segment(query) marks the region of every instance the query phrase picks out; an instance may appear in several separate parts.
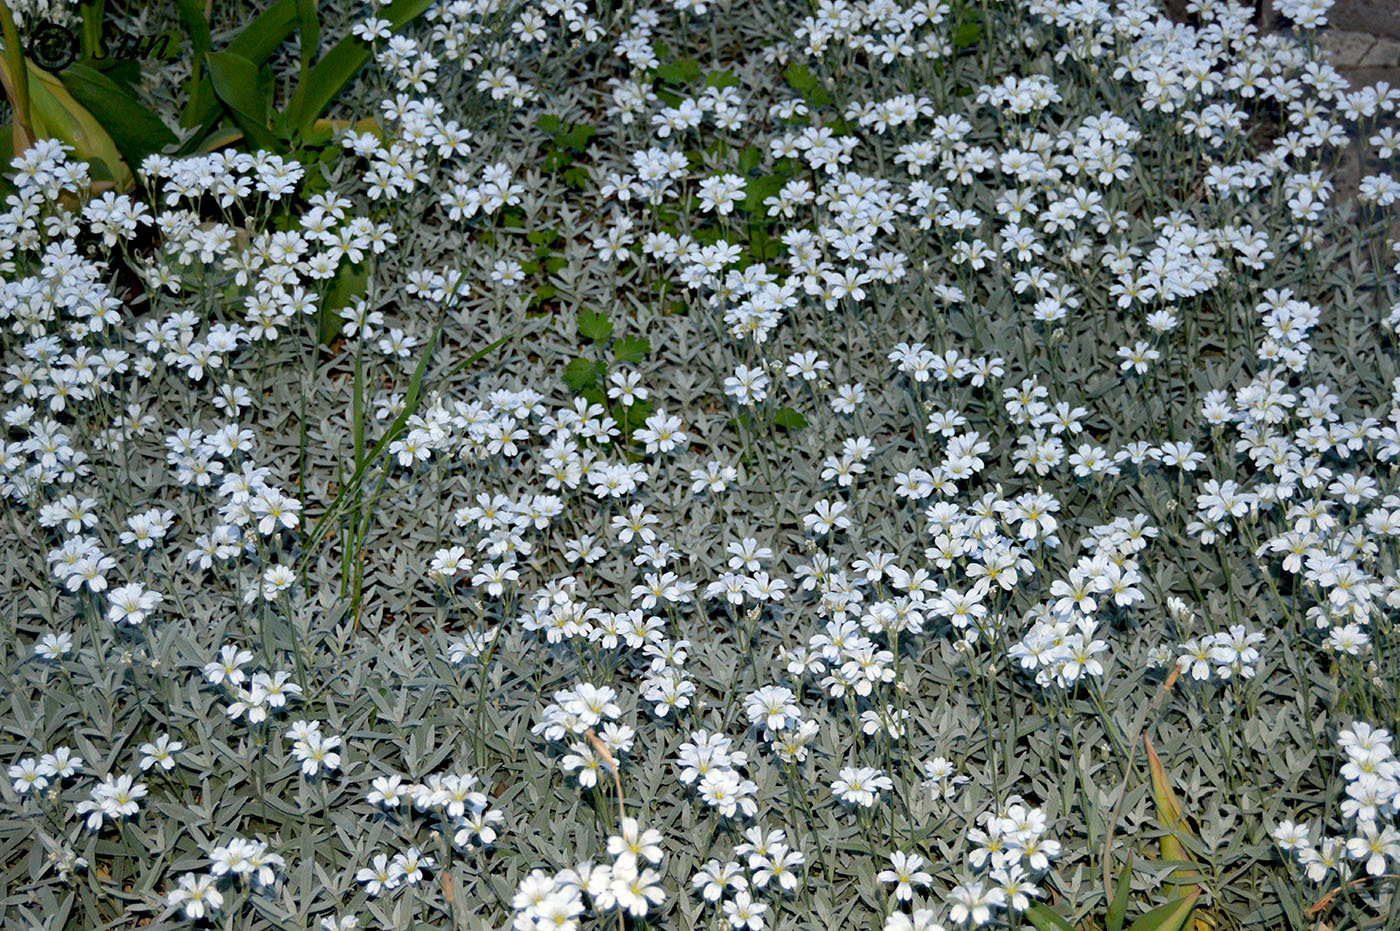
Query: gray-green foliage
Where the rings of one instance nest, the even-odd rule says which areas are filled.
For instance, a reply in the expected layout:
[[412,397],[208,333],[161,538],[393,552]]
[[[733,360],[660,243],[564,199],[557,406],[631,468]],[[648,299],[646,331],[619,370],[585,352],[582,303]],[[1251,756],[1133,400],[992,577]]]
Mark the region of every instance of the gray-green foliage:
[[[546,17],[543,42],[504,41],[500,18],[532,23],[530,10],[461,8],[462,23],[414,33],[440,66],[423,88],[396,87],[393,62],[363,80],[346,117],[379,113],[379,97],[431,98],[474,135],[466,155],[413,149],[404,118],[381,120],[384,140],[301,180],[297,197],[238,196],[237,208],[185,201],[204,226],[161,228],[159,246],[101,244],[102,210],[26,238],[22,211],[8,216],[4,350],[11,412],[72,365],[26,347],[50,333],[61,351],[116,349],[153,360],[152,374],[103,373],[99,390],[48,413],[90,457],[87,475],[43,467],[26,418],[7,419],[1,630],[6,764],[71,746],[83,773],[22,795],[7,781],[0,926],[72,928],[187,926],[169,895],[235,836],[260,840],[285,864],[265,891],[226,876],[214,926],[313,929],[337,915],[382,928],[505,928],[525,877],[604,861],[619,818],[609,772],[587,789],[560,765],[570,747],[536,733],[558,691],[586,682],[613,687],[636,743],[618,758],[626,812],[665,838],[655,927],[716,927],[726,918],[691,887],[706,858],[728,859],[750,825],[782,830],[805,859],[794,895],[759,889],[769,928],[876,927],[917,906],[950,925],[949,893],[975,872],[974,818],[1017,795],[1044,812],[1061,851],[1036,880],[1044,907],[1075,926],[1130,926],[1155,906],[1201,890],[1191,919],[1208,928],[1372,927],[1394,920],[1394,879],[1312,883],[1270,834],[1287,819],[1346,834],[1340,733],[1358,722],[1396,729],[1395,531],[1367,525],[1366,512],[1395,510],[1394,346],[1388,210],[1373,192],[1310,212],[1287,202],[1335,163],[1335,146],[1308,144],[1241,198],[1205,183],[1211,166],[1258,164],[1280,125],[1321,133],[1283,104],[1221,89],[1146,108],[1144,85],[1112,65],[1148,33],[1217,74],[1246,58],[1321,98],[1369,159],[1395,101],[1355,121],[1292,40],[1243,39],[1222,53],[1211,38],[1242,15],[1211,3],[1194,30],[1055,4],[955,5],[912,29],[933,54],[884,62],[859,44],[891,10],[869,6],[818,55],[805,10],[769,2],[692,12],[663,9],[644,31],[621,10]],[[384,312],[376,334],[331,341],[313,313],[283,319],[279,338],[246,344],[192,380],[180,355],[220,324],[252,325],[244,301],[257,287],[187,248],[222,223],[244,256],[257,232],[295,229],[325,189],[398,240],[366,259],[365,309]],[[1373,477],[1377,498],[1352,504],[1294,474],[1294,500],[1330,497],[1339,526],[1315,544],[1309,579],[1258,548],[1300,522],[1280,504],[1247,512],[1213,543],[1197,499],[1208,476],[1257,496],[1290,481],[1253,464],[1236,425],[1257,399],[1326,384],[1337,394],[1337,422],[1364,426],[1358,450],[1332,440],[1317,453],[1328,469]],[[1068,152],[1085,121],[1111,111],[1136,130],[1121,179],[1083,179],[1103,209],[1040,236],[1044,256],[956,262],[958,243],[1007,241],[998,195],[1023,187],[1041,209],[1079,182],[958,168],[937,158],[912,177],[905,146],[931,137],[954,162],[970,149]],[[214,431],[230,419],[211,403],[219,385],[247,387],[252,449],[219,459],[256,465],[302,506],[298,523],[263,535],[245,520],[246,549],[201,570],[185,561],[198,536],[239,518],[215,489],[181,484],[164,441],[182,427]],[[1015,555],[1017,582],[979,594],[987,621],[956,626],[935,599],[977,584],[969,551],[939,564],[924,508],[896,492],[897,474],[950,468],[949,437],[975,429],[988,445],[944,497],[964,509],[1045,491],[1058,502],[1053,546],[1004,509],[952,535]],[[627,612],[647,572],[611,521],[642,505],[694,599],[652,607],[667,645],[687,639],[692,704],[659,717],[639,694],[652,657],[587,638],[597,614],[556,637],[548,622],[575,608]],[[1009,650],[1027,640],[1082,554],[1095,552],[1139,574],[1123,604],[1100,592],[1093,616],[1102,672],[1044,688]],[[906,257],[907,273],[832,301],[804,292],[785,233],[852,221],[833,200],[882,182],[902,198],[883,231],[855,222],[851,234]],[[91,535],[114,560],[109,587],[137,581],[166,597],[141,625],[110,625],[102,593],[67,591],[46,556],[75,534],[40,516],[68,493],[97,500]],[[736,335],[724,275],[682,279],[694,257],[660,261],[640,248],[647,232],[739,246],[732,272],[762,266],[795,285],[779,323]],[[846,613],[889,652],[893,680],[856,699],[787,670],[794,651]],[[678,751],[697,729],[725,732],[745,752],[759,810],[752,819],[718,817],[679,776]],[[366,799],[379,776],[414,782],[467,772],[500,822],[494,842],[454,844],[452,819],[404,801],[390,813]],[[1117,454],[1117,475],[1018,462],[1018,438],[1035,432],[1005,406],[1027,377],[1072,409],[1062,457],[1086,443]],[[460,545],[477,565],[507,562],[477,549],[506,539],[464,511],[498,494],[528,510],[533,495],[558,495],[561,513],[521,524],[514,584],[433,577],[439,552]],[[639,469],[644,484],[620,499],[593,493],[584,463],[572,486],[548,486],[540,468],[561,412],[597,404],[619,430],[611,443],[565,433],[571,454]],[[119,323],[79,334],[38,249],[73,237],[122,302]],[[813,593],[797,570],[826,561],[849,582],[871,550],[930,578],[923,631],[893,634],[868,609],[903,593],[893,573]],[[1120,307],[1102,253],[1120,242],[1140,249],[1128,266],[1142,276],[1155,248],[1195,256],[1210,285]],[[235,695],[203,674],[225,643],[250,652],[247,673],[282,671],[305,692],[259,725],[227,713]],[[1264,635],[1252,676],[1167,677],[1189,641],[1237,625]],[[803,761],[786,762],[747,717],[746,698],[769,685],[792,688],[799,720],[817,725]],[[706,597],[743,537],[773,549],[763,569],[791,585],[783,601]],[[1297,370],[1263,359],[1270,288],[1320,310]],[[735,87],[747,119],[657,135],[649,116],[705,89]],[[1359,573],[1369,647],[1356,657],[1326,647],[1339,565]],[[137,815],[86,828],[76,808],[106,774],[135,776],[149,788]],[[672,196],[603,197],[649,146],[684,155]],[[897,344],[1001,361],[1004,372],[977,385],[966,370],[918,380],[890,358]],[[858,142],[840,175],[768,147],[772,139],[816,125]],[[420,881],[370,896],[358,872],[414,846],[437,861]],[[845,766],[880,767],[896,786],[870,811],[839,803],[830,786]],[[340,738],[340,765],[305,776],[284,732],[297,720]],[[978,96],[1005,76],[1045,76],[1063,99],[1019,113]],[[906,906],[877,877],[895,852],[921,854],[932,881]],[[173,511],[173,528],[152,550],[119,543],[127,518],[152,507]],[[796,179],[823,189],[836,177],[849,189],[783,217],[762,202]],[[914,181],[976,215],[970,232],[920,217]],[[1137,517],[1157,532],[1142,550],[1084,541],[1094,528]],[[680,416],[690,441],[674,453],[649,451],[639,434],[660,411]],[[877,132],[858,105],[926,97],[927,114]],[[731,213],[700,209],[700,181],[730,172],[747,184]],[[402,190],[374,192],[395,170],[373,165],[394,144],[426,164]],[[658,96],[625,122],[610,97],[609,77],[631,77]],[[932,797],[921,766],[941,755],[968,781],[948,801]],[[190,310],[192,337],[151,349],[139,327]],[[173,769],[140,772],[141,746],[165,733],[185,744]],[[803,525],[821,498],[848,504],[849,528],[821,536]],[[766,398],[742,405],[724,385],[740,365],[770,376]],[[1226,115],[1192,138],[1184,112],[1224,101],[1249,111],[1236,127]],[[1281,409],[1263,420],[1294,453],[1306,446],[1305,417]],[[691,472],[714,460],[737,469],[725,492],[693,494]],[[1194,474],[1161,465],[1162,445],[1190,441],[1206,457]],[[860,712],[908,711],[904,735],[863,734]],[[782,373],[789,356],[812,349],[832,367],[813,382]],[[1223,229],[1260,230],[1272,255],[1251,265]],[[842,485],[842,441],[870,438],[866,469]],[[612,46],[627,28],[658,57],[654,65],[621,62]],[[1018,285],[1016,270],[1052,270],[1074,293]],[[626,405],[610,377],[634,370],[650,396]],[[593,564],[569,559],[566,544],[588,533],[605,551]],[[832,409],[838,385],[861,382],[866,396],[851,414]],[[459,60],[447,50],[475,24],[494,37]],[[1161,353],[1137,372],[1118,353],[1142,339]],[[286,565],[296,584],[264,599],[262,573]],[[391,327],[419,340],[402,358],[377,348]],[[35,646],[57,632],[75,638],[67,655],[46,661]],[[608,262],[599,243],[618,228],[637,236]],[[420,403],[373,457],[415,383]],[[306,277],[305,286],[332,312],[336,282]],[[1210,391],[1221,391],[1231,425],[1206,423]],[[476,208],[450,216],[454,184],[476,191]],[[144,172],[153,215],[171,175]],[[259,181],[268,167],[250,162],[211,168]],[[966,418],[946,436],[926,425],[939,410]],[[34,195],[36,214],[63,210],[57,190]],[[22,301],[25,275],[42,282],[38,312]],[[162,292],[156,265],[184,277],[182,292]],[[474,78],[499,67],[535,89]],[[1145,315],[1163,308],[1180,320],[1154,333]],[[967,132],[932,127],[931,116],[964,116]],[[1036,143],[1033,132],[1067,133],[1063,149]],[[535,608],[546,584],[570,596]],[[994,922],[1056,921],[1038,910]],[[1112,906],[1126,870],[1127,914]],[[1048,295],[1064,315],[1035,318]],[[1143,737],[1162,764],[1155,784]]]

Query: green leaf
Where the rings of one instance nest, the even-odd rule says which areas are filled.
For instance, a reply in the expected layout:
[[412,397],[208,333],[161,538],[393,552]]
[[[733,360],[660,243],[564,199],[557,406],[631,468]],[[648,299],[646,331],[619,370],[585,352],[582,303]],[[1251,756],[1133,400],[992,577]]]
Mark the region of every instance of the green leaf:
[[570,124],[566,131],[558,135],[555,141],[556,145],[578,151],[585,150],[588,142],[597,131],[595,127],[581,123],[579,124]]
[[[288,114],[293,128],[299,133],[305,133],[322,115],[329,103],[339,95],[355,76],[368,59],[371,46],[351,34],[340,41],[310,69],[304,80],[300,81],[288,106]],[[389,21],[391,29],[397,30],[423,14],[437,0],[396,0],[377,13],[379,18]]]
[[59,74],[59,78],[72,96],[102,124],[129,165],[135,167],[148,155],[178,142],[177,138],[157,115],[124,90],[108,76],[82,63],[74,63]]
[[444,381],[453,377],[467,367],[473,364],[514,338],[516,334],[512,333],[497,340],[458,363],[448,370],[443,377]]
[[601,343],[606,341],[612,336],[614,329],[613,325],[604,314],[586,310],[580,310],[578,317],[578,332],[580,337],[592,340],[596,343]]
[[268,128],[269,106],[263,91],[263,82],[258,66],[248,59],[233,52],[208,53],[205,60],[215,92],[229,109],[234,119],[252,145],[271,150],[280,149],[275,138]]
[[644,425],[646,418],[650,416],[654,409],[650,401],[638,401],[631,405],[615,405],[610,413],[624,434],[629,436],[637,428]]
[[[182,154],[203,150],[209,151],[208,137],[222,116],[220,103],[211,79],[203,67],[204,54],[212,49],[207,37],[208,27],[200,0],[180,0],[180,16],[190,34],[195,53],[190,76],[186,83],[187,103],[181,115],[180,124],[185,127],[201,127],[180,150]],[[251,21],[224,49],[261,66],[291,34],[297,19],[297,0],[277,0]]]
[[781,407],[774,413],[774,424],[788,431],[798,431],[804,428],[808,423],[801,413],[790,407]]
[[[135,95],[142,79],[140,64],[134,59],[114,59],[109,57],[105,59],[81,61],[82,64],[95,70],[109,78],[128,94]],[[178,35],[173,41],[177,50],[180,46]]]
[[[0,164],[9,165],[14,156],[14,136],[12,122],[0,126]],[[0,199],[16,193],[16,189],[12,181],[7,177],[0,177]]]
[[439,321],[422,352],[406,391],[403,408],[390,424],[380,439],[365,457],[329,506],[308,537],[306,548],[308,554],[324,535],[323,528],[330,525],[328,518],[335,513],[354,488],[358,487],[368,469],[397,437],[410,417],[416,412],[421,385],[443,327],[443,321]]
[[366,292],[368,278],[368,262],[352,263],[346,261],[341,264],[332,280],[331,287],[322,301],[318,313],[318,335],[322,344],[329,345],[342,330],[345,322],[337,311],[351,306]]
[[74,97],[57,75],[39,68],[23,58],[26,69],[30,126],[35,138],[55,138],[73,147],[75,157],[88,163],[94,180],[111,180],[118,190],[126,190],[134,180],[129,167],[108,131],[96,117]]
[[1025,916],[1038,931],[1074,931],[1073,925],[1063,917],[1042,903],[1035,903],[1025,912]]
[[642,361],[650,350],[650,343],[644,338],[629,336],[618,339],[613,347],[615,361],[629,363],[635,365]]
[[[173,28],[168,28],[152,37],[151,50],[151,57],[162,62],[167,62],[179,59],[183,54],[179,32]],[[139,74],[139,65],[133,60],[130,64],[137,66],[133,69]]]
[[81,55],[86,58],[96,55],[100,49],[105,10],[105,0],[81,0],[78,4],[80,21],[79,26]]
[[740,151],[738,162],[740,174],[746,175],[757,169],[761,163],[762,159],[762,152],[757,147],[751,146],[747,146]]
[[750,227],[752,231],[748,245],[748,256],[755,262],[766,262],[778,256],[787,246],[781,241],[773,238],[765,229],[756,222],[751,222]]
[[1107,931],[1122,931],[1130,891],[1132,872],[1132,853],[1130,850],[1127,861],[1122,869],[1113,897],[1106,914],[1106,925]]
[[768,175],[759,178],[748,180],[746,187],[746,195],[740,206],[742,210],[748,213],[760,216],[766,215],[767,208],[764,204],[764,200],[777,195],[787,180],[782,175]]
[[225,48],[242,56],[257,64],[263,64],[290,35],[296,19],[296,0],[277,0],[243,29]]
[[583,166],[574,165],[562,171],[561,176],[566,183],[575,188],[582,190],[588,189],[591,185],[591,178],[587,170]]
[[709,72],[705,77],[705,87],[713,87],[721,89],[738,86],[739,82],[737,77],[729,70]]
[[576,393],[580,393],[591,387],[596,387],[601,367],[594,361],[582,358],[575,358],[565,366],[562,376],[563,381]]
[[822,85],[819,78],[808,67],[793,61],[784,72],[784,77],[788,84],[803,97],[806,101],[814,107],[822,107],[832,103],[832,99],[828,91]]
[[656,76],[667,83],[674,85],[687,85],[699,79],[703,73],[695,59],[686,58],[664,64],[655,69]]
[[218,128],[203,138],[199,151],[211,152],[228,145],[234,144],[244,138],[241,130],[234,126]]
[[[1144,740],[1150,775],[1150,789],[1157,811],[1158,820],[1169,830],[1159,841],[1162,859],[1172,861],[1189,860],[1182,840],[1191,840],[1191,834],[1181,806],[1174,793],[1170,779],[1150,739],[1144,735]],[[1185,871],[1175,871],[1171,877],[1172,884],[1180,886],[1191,879]]]
[[204,12],[203,3],[198,0],[176,0],[178,14],[190,37],[194,53],[197,59],[212,51],[212,35],[210,26]]
[[193,60],[191,74],[186,86],[187,99],[180,118],[181,125],[190,128],[218,115],[218,107],[212,84],[202,70],[205,57],[212,49],[212,37],[210,27],[200,0],[177,0],[178,13],[190,38],[193,52]]
[[1200,894],[1199,890],[1153,909],[1139,918],[1130,926],[1129,931],[1181,931],[1185,927]]
[[784,70],[784,78],[789,85],[799,93],[803,94],[816,85],[817,81],[810,68],[798,62],[793,62]]
[[982,37],[982,27],[979,22],[974,21],[961,23],[954,31],[952,37],[953,48],[959,51],[975,46]]
[[1284,916],[1287,920],[1290,931],[1302,931],[1308,926],[1300,907],[1291,888],[1278,877],[1274,877],[1272,881],[1274,891],[1280,902]]
[[300,71],[299,82],[305,82],[310,68],[319,46],[320,36],[320,25],[316,7],[318,0],[297,0],[298,29],[300,52]]
[[[343,486],[308,534],[302,556],[307,559],[325,538],[328,531],[335,523],[335,517],[361,484],[367,471],[404,429],[407,421],[417,410],[421,385],[431,356],[443,329],[445,318],[433,331],[411,378],[405,396],[403,409],[387,428],[384,433]],[[443,380],[449,379],[469,365],[473,364],[515,337],[510,334],[479,350],[460,362],[447,372]]]

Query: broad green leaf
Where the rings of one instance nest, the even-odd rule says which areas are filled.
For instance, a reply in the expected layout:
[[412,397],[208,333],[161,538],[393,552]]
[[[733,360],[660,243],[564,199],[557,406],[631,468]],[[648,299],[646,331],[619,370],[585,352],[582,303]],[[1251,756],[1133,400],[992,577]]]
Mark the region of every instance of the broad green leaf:
[[580,337],[592,340],[596,343],[606,342],[612,335],[614,330],[613,325],[606,315],[595,311],[581,310],[578,315],[578,332]]
[[147,156],[179,141],[159,117],[105,74],[82,63],[74,63],[59,74],[59,78],[74,98],[91,112],[106,129],[129,166],[137,166]]
[[1129,927],[1129,931],[1181,931],[1186,925],[1200,894],[1199,890],[1153,909],[1139,918]]
[[580,151],[586,149],[588,142],[597,132],[596,128],[587,124],[579,123],[568,125],[567,129],[556,137],[555,144],[560,147]]
[[1034,903],[1025,913],[1026,919],[1039,931],[1074,931],[1073,925],[1063,917],[1042,903]]
[[832,103],[832,98],[817,76],[807,66],[794,62],[788,66],[784,73],[784,77],[788,84],[804,98],[812,107],[821,107]]
[[1106,925],[1107,931],[1121,931],[1124,923],[1131,885],[1133,857],[1131,850],[1123,867],[1106,914]]
[[655,69],[655,75],[667,83],[675,85],[686,85],[698,80],[703,73],[695,59],[686,58],[663,64]]
[[739,82],[737,77],[729,70],[718,71],[710,72],[705,75],[705,86],[718,88],[720,89],[738,86]]
[[952,43],[955,49],[960,51],[975,46],[982,36],[982,28],[980,23],[974,21],[961,23],[953,32]]
[[345,260],[337,270],[330,287],[318,310],[318,337],[323,345],[328,345],[342,332],[345,321],[337,311],[352,306],[356,300],[364,295],[368,280],[368,262],[354,263]]
[[101,49],[106,0],[81,0],[77,5],[79,14],[80,57],[93,58]]
[[581,166],[574,165],[562,171],[561,176],[566,183],[573,187],[581,190],[585,190],[591,188],[591,178],[586,169]]
[[35,66],[26,60],[28,75],[30,125],[35,138],[55,138],[73,147],[75,157],[90,164],[95,179],[111,182],[119,190],[127,190],[133,185],[134,177],[110,134],[91,112],[76,100],[57,76]]
[[176,0],[180,18],[190,38],[193,54],[191,73],[186,85],[187,98],[180,119],[181,125],[190,128],[218,115],[218,105],[213,85],[204,72],[205,56],[212,51],[212,35],[208,21],[204,14],[202,0]]
[[[1190,838],[1190,832],[1180,804],[1175,795],[1164,767],[1150,739],[1144,734],[1144,739],[1151,780],[1151,792],[1157,811],[1158,819],[1169,831],[1160,838],[1160,849],[1164,860],[1190,860],[1181,838]],[[1180,886],[1190,881],[1190,877],[1186,871],[1175,871],[1171,877],[1173,886]]]
[[613,346],[614,358],[619,362],[634,364],[641,362],[646,356],[650,350],[650,343],[644,338],[628,336],[618,339]]
[[217,95],[229,108],[235,121],[250,143],[260,148],[274,150],[280,148],[268,127],[268,104],[262,89],[262,79],[257,65],[248,59],[228,51],[207,54],[206,61],[210,77]]
[[[136,60],[107,58],[100,60],[84,61],[80,64],[90,67],[109,78],[128,94],[135,95],[142,79],[140,64]],[[180,48],[180,37],[176,36],[172,41],[176,49]]]
[[776,196],[788,179],[776,174],[753,179],[747,181],[745,198],[740,205],[745,212],[761,216],[766,215],[767,208],[764,204],[765,199]]
[[624,434],[630,436],[633,430],[643,425],[646,418],[650,416],[654,409],[650,401],[638,401],[631,405],[616,404],[610,412]]
[[257,64],[265,62],[290,35],[296,20],[296,0],[277,0],[230,41],[226,49],[242,56]]
[[[196,38],[197,33],[209,33],[200,0],[180,0],[180,16],[190,34],[195,53],[191,76],[187,82],[188,100],[179,120],[184,127],[202,127],[186,148],[190,151],[198,150],[203,139],[214,127],[221,115],[220,103],[208,74],[204,72],[202,63],[206,52],[212,51],[211,40]],[[297,0],[275,0],[270,6],[252,20],[224,49],[245,58],[256,65],[262,65],[291,34],[297,21]]]
[[204,4],[199,0],[176,0],[178,14],[189,35],[196,60],[202,59],[204,55],[213,50],[211,29],[204,12]]
[[562,376],[563,381],[576,393],[582,392],[588,388],[596,386],[599,374],[599,368],[597,363],[583,358],[574,358],[564,368]]
[[304,82],[318,50],[320,38],[320,25],[317,10],[317,0],[297,0],[298,30],[300,53],[300,72],[299,81]]
[[[299,133],[304,133],[320,118],[328,105],[350,82],[369,58],[370,46],[352,34],[341,40],[314,65],[299,84],[287,108],[291,126]],[[388,21],[391,29],[399,29],[419,16],[432,6],[435,0],[396,0],[375,15]]]
[[804,429],[808,422],[801,413],[790,407],[781,407],[774,413],[774,424],[784,429],[793,432]]

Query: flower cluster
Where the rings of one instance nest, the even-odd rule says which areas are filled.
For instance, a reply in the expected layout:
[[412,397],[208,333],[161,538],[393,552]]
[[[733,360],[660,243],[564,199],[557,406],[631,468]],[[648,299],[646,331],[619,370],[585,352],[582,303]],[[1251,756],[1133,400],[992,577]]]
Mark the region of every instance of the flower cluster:
[[1310,822],[1280,821],[1271,832],[1274,840],[1301,868],[1311,884],[1345,886],[1352,880],[1353,862],[1366,876],[1377,877],[1400,868],[1400,832],[1394,823],[1400,807],[1400,763],[1392,752],[1390,732],[1358,721],[1340,732],[1336,741],[1348,761],[1341,768],[1345,796],[1339,807],[1341,835],[1329,833],[1333,826],[1324,823],[1320,837]]
[[601,914],[615,911],[635,919],[645,918],[666,900],[659,870],[663,857],[660,832],[642,829],[636,819],[623,818],[620,833],[607,838],[607,853],[614,858],[611,864],[597,864],[589,860],[556,874],[534,869],[520,884],[511,902],[514,915],[512,926],[519,931],[541,931],[545,929],[574,928],[589,908],[585,896],[594,911]]

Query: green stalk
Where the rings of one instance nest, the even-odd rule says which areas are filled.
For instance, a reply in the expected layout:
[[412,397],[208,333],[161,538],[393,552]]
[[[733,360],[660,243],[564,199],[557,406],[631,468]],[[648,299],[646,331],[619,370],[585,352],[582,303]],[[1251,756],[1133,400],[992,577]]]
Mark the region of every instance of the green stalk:
[[105,0],[90,0],[81,5],[80,53],[83,59],[96,57],[101,48],[102,26],[105,15]]
[[33,137],[30,120],[28,79],[27,68],[16,22],[8,3],[0,3],[0,35],[4,39],[6,66],[9,77],[4,89],[15,111],[14,124],[17,136],[15,148],[17,155],[21,149],[20,141],[26,149]]

